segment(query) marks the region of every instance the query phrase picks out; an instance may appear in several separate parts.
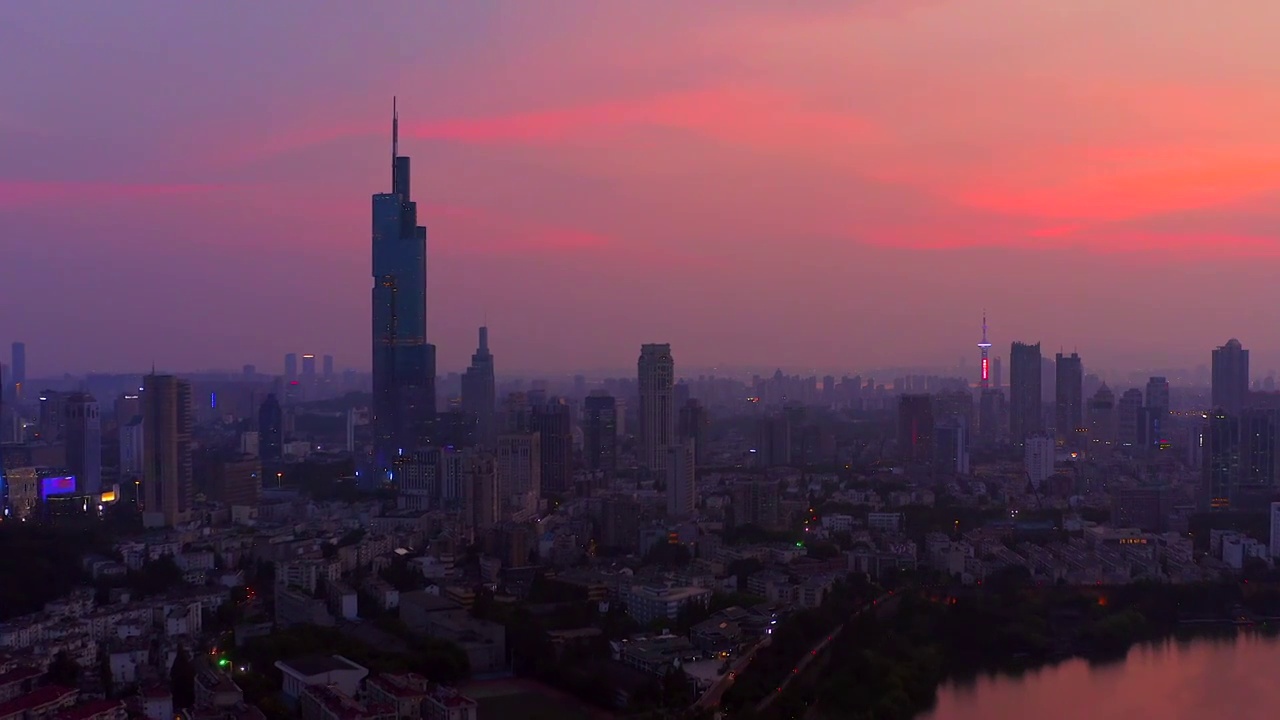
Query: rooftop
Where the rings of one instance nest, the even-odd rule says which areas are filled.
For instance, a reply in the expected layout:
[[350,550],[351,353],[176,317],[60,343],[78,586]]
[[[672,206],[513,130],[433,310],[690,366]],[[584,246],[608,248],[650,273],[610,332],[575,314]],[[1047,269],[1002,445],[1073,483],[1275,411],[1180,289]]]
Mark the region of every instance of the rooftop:
[[78,690],[56,685],[51,685],[38,688],[26,694],[22,695],[0,705],[0,717],[7,717],[23,715],[33,710],[65,700],[78,694]]
[[87,720],[101,714],[119,710],[124,708],[124,701],[117,699],[105,699],[88,702],[58,713],[54,716],[56,720]]
[[312,676],[325,674],[329,672],[364,669],[339,656],[310,655],[279,662],[283,669],[288,669],[301,676]]

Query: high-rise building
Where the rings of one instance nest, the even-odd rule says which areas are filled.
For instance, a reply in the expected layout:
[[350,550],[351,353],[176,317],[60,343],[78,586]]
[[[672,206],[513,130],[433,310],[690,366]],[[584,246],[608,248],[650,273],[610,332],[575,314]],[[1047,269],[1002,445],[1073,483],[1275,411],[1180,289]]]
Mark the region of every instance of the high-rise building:
[[144,465],[144,431],[142,417],[140,413],[120,423],[118,432],[120,477],[122,484],[132,481],[140,481],[143,475]]
[[668,449],[669,457],[667,462],[666,493],[668,515],[673,518],[687,517],[695,512],[697,499],[695,457],[694,449],[691,444],[672,445]]
[[1077,432],[1084,427],[1083,414],[1083,368],[1081,359],[1076,352],[1068,356],[1058,352],[1055,357],[1055,398],[1056,420],[1055,427],[1057,440],[1064,444],[1074,446]]
[[99,404],[93,396],[79,391],[68,396],[64,405],[67,468],[77,479],[77,489],[80,493],[97,494],[102,492],[102,463],[101,422]]
[[991,386],[995,389],[1002,389],[1003,377],[1003,367],[1002,358],[997,357],[991,360]]
[[65,406],[68,393],[46,389],[39,394],[39,409],[37,421],[37,431],[40,440],[47,442],[56,442],[65,439],[66,419],[66,413]]
[[150,527],[173,526],[189,519],[193,491],[193,450],[192,445],[193,401],[190,383],[173,376],[152,374],[144,377],[142,396],[143,404],[143,470],[144,524]]
[[1043,434],[1042,401],[1041,388],[1042,384],[1040,343],[1028,344],[1014,341],[1011,346],[1011,356],[1009,422],[1010,439],[1015,445],[1023,443],[1026,438]]
[[286,384],[292,382],[297,381],[299,377],[298,370],[298,355],[295,353],[286,353],[284,360],[284,380]]
[[284,420],[283,410],[276,395],[272,393],[267,395],[258,410],[258,435],[259,451],[263,472],[268,473],[277,473],[283,460]]
[[934,439],[933,455],[936,471],[946,474],[968,475],[970,471],[969,443],[965,426],[955,417],[943,418],[934,429]]
[[21,403],[25,400],[24,389],[27,379],[27,370],[25,348],[25,342],[13,342],[11,348],[11,375],[12,391],[11,396],[15,403]]
[[484,531],[496,524],[501,517],[502,507],[497,465],[495,456],[487,452],[467,452],[464,456],[463,478],[462,483],[464,517],[475,530]]
[[1132,448],[1139,444],[1140,427],[1143,403],[1143,392],[1135,388],[1131,388],[1123,393],[1117,404],[1117,441],[1120,446]]
[[470,365],[463,375],[461,381],[461,403],[463,411],[470,414],[476,418],[476,427],[477,443],[486,448],[492,448],[497,438],[495,369],[494,358],[489,349],[487,327],[481,326],[479,330],[478,348],[472,356]]
[[757,420],[757,438],[755,449],[757,466],[764,468],[789,466],[792,462],[791,451],[792,442],[790,418],[785,411]]
[[323,377],[326,382],[332,382],[335,374],[334,356],[327,354],[322,357],[323,364],[322,367]]
[[1240,474],[1235,491],[1232,495],[1232,505],[1233,509],[1252,510],[1267,506],[1271,499],[1270,495],[1278,480],[1277,453],[1280,442],[1280,410],[1264,408],[1247,408],[1241,413],[1240,426]]
[[1230,415],[1220,409],[1210,413],[1203,437],[1204,444],[1203,461],[1203,486],[1201,500],[1201,509],[1216,510],[1230,510],[1232,488],[1239,474],[1240,462],[1240,423],[1238,417]]
[[897,432],[898,454],[905,462],[928,463],[932,461],[932,452],[935,440],[934,431],[933,397],[927,394],[905,394],[900,396],[898,405]]
[[1054,439],[1049,437],[1032,436],[1025,439],[1024,444],[1024,468],[1031,487],[1038,492],[1043,484],[1054,472]]
[[503,434],[498,437],[496,457],[497,477],[502,514],[517,519],[526,519],[536,512],[541,490],[541,461],[540,456],[541,442],[538,433]]
[[709,439],[706,434],[710,421],[707,409],[695,398],[691,398],[679,407],[677,422],[677,443],[683,443],[692,442],[695,449],[695,462],[701,464],[705,462],[708,443]]
[[533,431],[540,436],[541,493],[549,495],[565,495],[573,490],[573,426],[571,408],[562,400],[558,399],[541,405],[535,409],[532,418]]
[[612,474],[617,468],[618,429],[615,398],[601,391],[585,397],[583,427],[584,455],[587,468],[593,471],[602,471]]
[[1239,340],[1232,338],[1226,344],[1212,351],[1212,385],[1211,392],[1213,409],[1220,409],[1231,415],[1238,416],[1246,404],[1249,391],[1249,351],[1244,349]]
[[1088,434],[1091,451],[1103,451],[1116,445],[1118,432],[1117,423],[1116,400],[1114,394],[1104,382],[1088,402],[1087,410]]
[[1170,386],[1168,380],[1161,376],[1154,376],[1149,378],[1145,391],[1145,407],[1150,408],[1162,421],[1167,418],[1171,410],[1170,395]]
[[251,455],[218,458],[212,463],[208,493],[211,499],[228,506],[257,506],[260,498],[263,486],[261,461],[259,457]]
[[418,224],[417,207],[411,196],[410,158],[398,155],[398,117],[393,110],[392,145],[392,187],[390,192],[372,196],[372,321],[373,391],[371,423],[374,437],[374,470],[383,473],[390,469],[394,457],[428,441],[436,409],[435,386],[435,347],[427,342],[426,309],[426,228]]
[[667,448],[674,443],[675,425],[674,384],[674,363],[669,344],[644,344],[641,349],[638,365],[640,464],[658,477],[665,477],[665,468],[668,458]]
[[988,445],[994,444],[1000,439],[1002,421],[1005,414],[1005,400],[1003,391],[996,389],[988,389],[982,391],[979,401],[979,436],[983,444]]

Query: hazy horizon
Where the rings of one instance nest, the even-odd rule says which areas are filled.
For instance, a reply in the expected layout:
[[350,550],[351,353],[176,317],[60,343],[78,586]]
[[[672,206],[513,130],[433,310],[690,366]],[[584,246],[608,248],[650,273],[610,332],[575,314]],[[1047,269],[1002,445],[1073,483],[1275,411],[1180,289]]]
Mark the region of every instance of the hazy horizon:
[[14,6],[0,32],[0,90],[11,102],[0,110],[0,285],[0,363],[14,339],[28,343],[29,375],[252,364],[274,374],[286,352],[334,354],[339,367],[369,368],[370,195],[388,190],[390,98],[399,96],[403,153],[413,157],[413,187],[429,237],[429,333],[444,373],[464,367],[486,322],[498,365],[546,375],[565,367],[633,368],[643,342],[671,342],[678,367],[866,368],[963,357],[974,368],[984,308],[1000,356],[1012,340],[1041,341],[1045,353],[1079,351],[1087,368],[1197,368],[1231,336],[1251,351],[1254,378],[1280,365],[1280,342],[1267,309],[1280,306],[1272,265],[1280,258],[1280,156],[1271,120],[1280,105],[1280,58],[1272,48],[1280,5],[1268,2],[1085,0],[1068,5],[1020,0],[883,0],[780,3],[591,2],[426,4],[406,1],[332,6],[319,13],[239,1],[207,5],[133,0],[108,4],[52,2]]

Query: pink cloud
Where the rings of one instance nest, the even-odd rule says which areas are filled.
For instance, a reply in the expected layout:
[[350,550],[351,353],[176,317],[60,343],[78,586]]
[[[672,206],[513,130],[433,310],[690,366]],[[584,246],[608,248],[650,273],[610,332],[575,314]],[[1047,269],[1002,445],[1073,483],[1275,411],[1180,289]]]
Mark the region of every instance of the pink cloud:
[[149,184],[130,184],[91,182],[59,182],[13,181],[0,180],[0,209],[13,209],[64,201],[70,197],[75,197],[77,202],[88,203],[114,200],[194,194],[211,190],[211,186],[177,184],[173,185]]

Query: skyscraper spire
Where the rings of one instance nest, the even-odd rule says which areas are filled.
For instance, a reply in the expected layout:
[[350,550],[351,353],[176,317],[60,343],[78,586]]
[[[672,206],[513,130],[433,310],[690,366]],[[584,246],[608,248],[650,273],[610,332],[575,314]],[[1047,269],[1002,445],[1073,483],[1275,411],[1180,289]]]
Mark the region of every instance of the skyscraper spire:
[[392,161],[391,165],[393,185],[392,192],[397,192],[396,183],[397,176],[396,169],[396,159],[398,155],[398,121],[397,98],[393,95],[393,111],[392,134]]
[[988,339],[986,314],[984,308],[982,318],[982,340],[978,345],[981,351],[980,378],[980,387],[984,390],[988,389],[989,385],[990,370],[989,357],[989,348],[992,346]]

